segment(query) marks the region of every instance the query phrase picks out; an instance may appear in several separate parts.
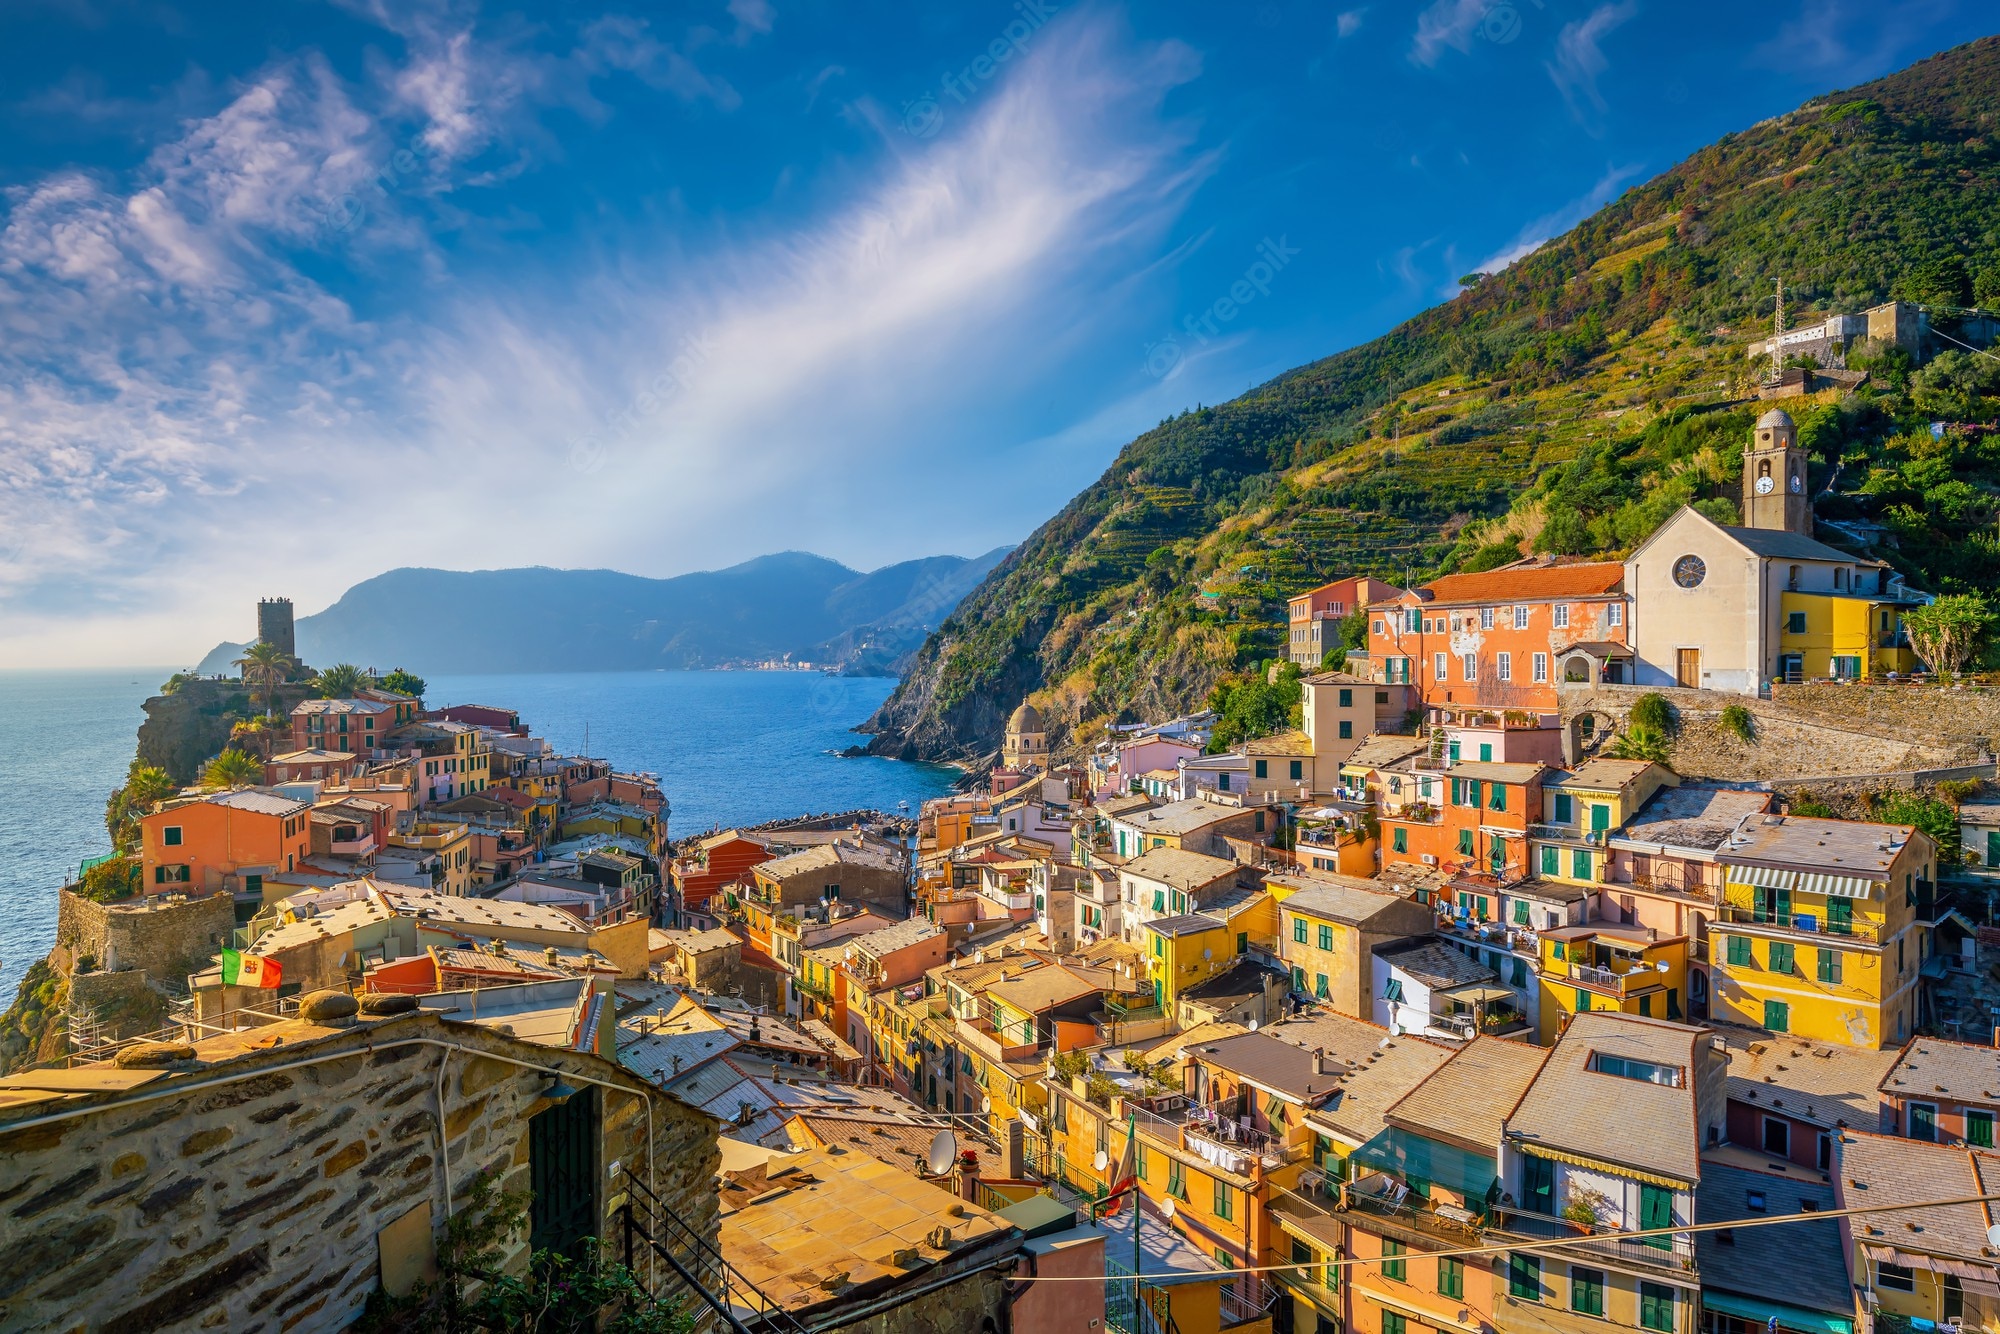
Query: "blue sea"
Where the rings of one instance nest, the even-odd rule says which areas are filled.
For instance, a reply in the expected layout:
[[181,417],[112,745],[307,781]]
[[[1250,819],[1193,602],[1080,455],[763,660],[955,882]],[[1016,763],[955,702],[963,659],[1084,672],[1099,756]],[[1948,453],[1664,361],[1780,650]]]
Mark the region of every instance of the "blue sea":
[[[534,732],[563,752],[606,758],[620,769],[657,773],[671,804],[670,831],[677,837],[723,825],[755,823],[791,815],[872,807],[890,810],[947,792],[957,775],[951,769],[872,758],[840,758],[835,752],[866,740],[848,730],[871,715],[895,685],[889,679],[828,677],[817,673],[745,671],[439,676],[428,677],[427,704],[479,703],[515,709]],[[0,1009],[10,1003],[24,968],[53,944],[57,887],[72,876],[80,859],[110,851],[102,816],[106,797],[121,781],[132,757],[142,704],[171,672],[168,668],[57,672],[0,671],[0,873]]]

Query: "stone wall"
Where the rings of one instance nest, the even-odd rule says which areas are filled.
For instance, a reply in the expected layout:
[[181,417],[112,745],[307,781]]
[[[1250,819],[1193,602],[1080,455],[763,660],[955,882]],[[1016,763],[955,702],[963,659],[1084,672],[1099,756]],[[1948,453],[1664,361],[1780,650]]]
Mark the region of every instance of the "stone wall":
[[1992,754],[2000,737],[2000,689],[1978,686],[1816,682],[1797,685],[1774,685],[1771,702],[1796,716],[1818,718],[1836,725],[1883,732],[1952,752],[1955,758],[1972,759],[1979,750]]
[[[1634,702],[1644,694],[1659,693],[1676,709],[1680,722],[1668,762],[1682,777],[1739,780],[1786,780],[1808,775],[1871,775],[1938,768],[1965,761],[1966,744],[1924,728],[1920,709],[1876,708],[1877,697],[1918,693],[1908,687],[1827,685],[1785,688],[1817,693],[1764,700],[1722,691],[1601,685],[1559,687],[1560,717],[1574,738],[1577,721],[1585,715],[1608,720],[1622,732]],[[1747,744],[1720,724],[1722,711],[1739,705],[1753,716],[1752,738]],[[1606,740],[1605,728],[1598,726],[1596,742]]]
[[[618,1236],[614,1218],[627,1190],[611,1163],[650,1179],[651,1189],[712,1243],[718,1234],[718,1122],[597,1057],[523,1042],[421,1013],[333,1029],[293,1021],[201,1043],[202,1067],[121,1093],[92,1095],[99,1103],[51,1124],[24,1124],[39,1115],[72,1113],[74,1101],[0,1110],[0,1326],[9,1330],[318,1329],[343,1327],[359,1314],[384,1264],[407,1265],[433,1245],[451,1203],[460,1204],[478,1172],[494,1171],[508,1190],[529,1187],[529,1116],[551,1105],[540,1096],[553,1069],[618,1085],[595,1093],[603,1112],[596,1169],[603,1237]],[[512,1264],[524,1259],[525,1238],[517,1238]]]
[[81,1007],[90,1011],[101,1027],[101,1036],[112,1039],[131,1037],[156,1032],[165,1026],[167,1018],[166,998],[149,984],[148,974],[143,971],[73,973],[70,978],[70,1009]]
[[186,973],[212,959],[232,939],[235,923],[233,898],[225,892],[169,904],[159,896],[102,905],[66,890],[60,890],[56,941],[58,969],[68,973],[79,956],[93,956],[98,967],[113,970],[137,969],[155,977],[185,981]]

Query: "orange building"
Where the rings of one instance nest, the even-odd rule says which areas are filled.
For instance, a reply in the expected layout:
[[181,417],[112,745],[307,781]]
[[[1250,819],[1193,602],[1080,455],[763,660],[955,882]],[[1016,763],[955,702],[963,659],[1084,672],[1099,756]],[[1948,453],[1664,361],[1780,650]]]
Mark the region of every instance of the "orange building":
[[1390,584],[1367,576],[1354,576],[1323,585],[1289,599],[1289,632],[1288,655],[1292,662],[1312,668],[1320,667],[1328,652],[1339,646],[1339,623],[1355,611],[1399,596],[1403,591]]
[[165,804],[142,818],[143,889],[148,893],[189,892],[208,894],[225,888],[244,895],[261,895],[263,875],[293,871],[311,856],[310,805],[249,787]]
[[1406,795],[1396,804],[1385,803],[1380,819],[1382,864],[1413,863],[1442,867],[1453,873],[1487,873],[1509,881],[1530,875],[1527,827],[1541,820],[1543,778],[1551,771],[1540,763],[1461,762],[1444,772],[1420,772],[1413,767],[1401,774]]
[[1624,565],[1615,562],[1523,563],[1486,572],[1446,576],[1370,607],[1367,673],[1373,680],[1414,685],[1426,705],[1522,710],[1556,706],[1555,682],[1565,679],[1619,681],[1630,678],[1629,611],[1623,591]]

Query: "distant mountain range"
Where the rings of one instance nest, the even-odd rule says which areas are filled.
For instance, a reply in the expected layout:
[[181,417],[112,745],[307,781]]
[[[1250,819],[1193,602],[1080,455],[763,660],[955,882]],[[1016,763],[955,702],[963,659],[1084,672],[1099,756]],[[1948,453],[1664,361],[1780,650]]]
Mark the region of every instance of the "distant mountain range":
[[[298,657],[316,667],[343,662],[385,670],[401,667],[423,674],[715,668],[788,660],[833,666],[857,676],[891,674],[1011,550],[1002,547],[978,557],[938,556],[904,562],[865,573],[810,553],[784,551],[720,570],[656,579],[603,570],[564,570],[542,567],[462,572],[422,568],[395,569],[356,585],[326,610],[297,620]],[[226,672],[245,645],[223,642],[202,659],[199,672]]]

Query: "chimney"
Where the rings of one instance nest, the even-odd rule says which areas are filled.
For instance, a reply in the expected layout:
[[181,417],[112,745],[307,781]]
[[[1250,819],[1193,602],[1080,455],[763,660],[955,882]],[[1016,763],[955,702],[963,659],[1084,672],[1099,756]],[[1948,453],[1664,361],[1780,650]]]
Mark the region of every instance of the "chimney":
[[1316,1076],[1326,1074],[1325,1056],[1323,1048],[1315,1047],[1312,1051],[1312,1066],[1313,1072]]
[[1019,1180],[1025,1178],[1025,1125],[1017,1119],[1007,1121],[1002,1160],[1002,1175],[1009,1180]]
[[972,1201],[976,1199],[979,1182],[979,1165],[978,1156],[975,1151],[969,1149],[961,1152],[955,1167],[955,1188],[958,1195],[966,1201]]

